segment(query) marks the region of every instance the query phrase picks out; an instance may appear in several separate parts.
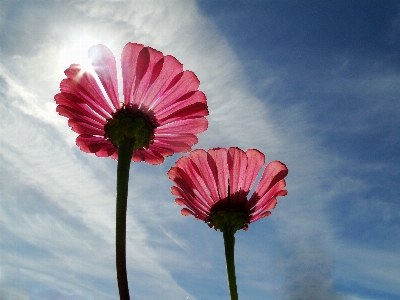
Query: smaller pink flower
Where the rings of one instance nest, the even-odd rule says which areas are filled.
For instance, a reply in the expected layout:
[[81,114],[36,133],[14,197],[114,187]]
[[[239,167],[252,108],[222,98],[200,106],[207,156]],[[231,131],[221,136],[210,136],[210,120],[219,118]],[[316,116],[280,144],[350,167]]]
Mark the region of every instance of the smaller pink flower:
[[176,184],[171,189],[172,194],[178,197],[175,201],[178,205],[187,206],[180,211],[184,215],[191,215],[208,223],[210,227],[224,231],[226,226],[233,226],[233,232],[239,229],[247,229],[248,224],[270,215],[270,211],[277,205],[277,196],[285,196],[288,192],[283,189],[286,185],[285,178],[288,173],[287,167],[279,161],[273,161],[267,164],[262,176],[251,197],[247,197],[256,179],[258,174],[265,162],[265,155],[258,150],[250,149],[245,152],[238,148],[232,147],[228,149],[222,148],[211,149],[207,152],[202,149],[192,151],[188,157],[181,157],[168,173],[169,178]]
[[[94,72],[84,69],[81,65],[73,64],[65,71],[66,78],[61,81],[60,88],[61,93],[55,95],[58,113],[68,118],[68,123],[72,130],[79,134],[75,141],[82,151],[95,154],[96,156],[118,158],[118,145],[125,139],[130,139],[135,141],[132,160],[137,162],[145,161],[151,164],[159,164],[163,162],[164,158],[178,152],[188,152],[198,140],[196,135],[206,130],[208,125],[207,119],[208,111],[205,94],[198,90],[200,82],[194,73],[183,69],[182,65],[175,57],[161,53],[153,48],[134,43],[129,43],[122,49],[121,62],[123,85],[123,99],[121,99],[118,89],[116,61],[110,49],[103,45],[97,45],[90,48],[89,53]],[[105,92],[104,94],[98,82],[99,80]]]

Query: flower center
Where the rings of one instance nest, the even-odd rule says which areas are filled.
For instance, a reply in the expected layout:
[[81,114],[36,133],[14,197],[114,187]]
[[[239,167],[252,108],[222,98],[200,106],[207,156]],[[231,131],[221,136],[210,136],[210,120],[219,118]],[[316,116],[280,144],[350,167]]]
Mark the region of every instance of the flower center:
[[144,149],[148,148],[153,141],[154,137],[154,132],[152,124],[148,121],[146,117],[140,112],[133,113],[128,110],[124,108],[116,113],[112,118],[108,120],[104,128],[106,133],[105,138],[113,143],[117,147],[126,140],[132,140],[134,143],[134,149]]
[[238,230],[243,229],[247,229],[247,225],[249,224],[249,216],[245,213],[241,211],[235,210],[216,210],[210,214],[206,221],[209,226],[218,229],[222,232],[230,232],[234,233]]

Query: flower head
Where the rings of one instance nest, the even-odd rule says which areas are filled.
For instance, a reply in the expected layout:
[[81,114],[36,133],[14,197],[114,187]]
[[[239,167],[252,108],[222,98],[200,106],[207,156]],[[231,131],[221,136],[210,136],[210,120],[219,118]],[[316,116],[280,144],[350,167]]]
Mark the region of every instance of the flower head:
[[[157,50],[134,43],[128,43],[122,51],[121,60],[123,83],[123,102],[120,102],[118,90],[116,61],[111,51],[105,45],[97,45],[89,48],[89,57],[92,62],[93,72],[84,69],[81,65],[73,64],[64,72],[67,78],[62,80],[60,86],[61,93],[55,95],[55,100],[58,105],[57,112],[69,119],[68,123],[72,130],[80,134],[75,141],[81,150],[102,157],[118,158],[118,145],[126,139],[133,139],[135,150],[132,156],[133,161],[145,161],[151,164],[159,164],[163,162],[165,157],[178,152],[187,152],[198,141],[196,135],[206,130],[208,125],[207,116],[208,112],[205,94],[198,90],[199,81],[194,73],[190,71],[184,71],[181,63],[172,56],[165,56]],[[109,100],[107,100],[98,84],[99,80]]]
[[176,184],[171,189],[172,194],[178,197],[175,201],[178,205],[187,206],[180,211],[184,215],[192,215],[196,218],[207,222],[210,226],[223,232],[227,230],[235,232],[240,229],[247,229],[248,224],[269,215],[271,210],[277,205],[277,197],[286,195],[287,191],[282,189],[286,186],[285,178],[289,171],[284,164],[278,161],[268,163],[252,196],[248,198],[249,193],[253,186],[259,172],[265,162],[265,155],[258,150],[250,149],[245,152],[238,148],[232,147],[228,149],[222,148],[211,149],[207,152],[202,149],[192,151],[188,157],[181,157],[168,173],[169,178]]

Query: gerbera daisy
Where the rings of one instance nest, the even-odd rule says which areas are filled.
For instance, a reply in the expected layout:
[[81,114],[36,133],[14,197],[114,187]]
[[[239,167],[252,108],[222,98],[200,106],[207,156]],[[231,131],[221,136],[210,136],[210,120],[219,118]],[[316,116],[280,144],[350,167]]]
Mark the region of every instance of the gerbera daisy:
[[258,174],[265,162],[265,155],[258,150],[250,149],[245,152],[238,148],[233,147],[228,149],[222,148],[211,149],[207,152],[202,149],[192,151],[188,157],[181,157],[168,173],[169,178],[176,184],[171,189],[172,194],[178,197],[175,201],[178,205],[187,206],[180,211],[184,215],[192,215],[196,218],[204,221],[210,226],[223,232],[229,284],[231,299],[238,299],[234,262],[234,235],[237,230],[247,229],[249,224],[269,215],[271,210],[277,205],[277,196],[284,196],[288,193],[284,188],[286,184],[284,179],[288,173],[287,167],[279,161],[273,161],[267,164],[259,182],[252,195],[248,198],[249,193],[256,180]]
[[192,146],[198,141],[196,135],[207,129],[208,123],[206,117],[208,112],[205,94],[198,90],[199,81],[192,71],[183,71],[183,65],[172,56],[165,56],[157,50],[134,43],[128,43],[123,49],[121,58],[124,102],[120,102],[118,90],[116,61],[111,51],[104,45],[93,46],[88,50],[93,70],[88,70],[77,64],[72,64],[65,72],[67,78],[61,81],[60,87],[61,93],[55,95],[58,113],[68,118],[68,125],[79,135],[75,141],[82,151],[92,153],[100,157],[111,157],[118,160],[117,175],[116,220],[116,263],[118,286],[121,300],[129,300],[129,293],[126,266],[126,220],[130,161],[145,161],[151,164],[161,164],[165,157],[178,152],[190,151]]
[[289,171],[284,164],[278,161],[270,162],[266,167],[260,181],[251,197],[247,197],[265,160],[264,154],[257,150],[251,148],[245,152],[238,148],[232,147],[228,149],[222,148],[211,149],[207,152],[202,149],[192,151],[188,157],[181,157],[169,171],[167,176],[177,185],[171,188],[172,194],[179,197],[174,201],[178,204],[187,206],[180,211],[184,215],[191,215],[206,222],[214,228],[224,231],[226,225],[223,220],[229,215],[236,216],[238,223],[235,223],[234,230],[247,229],[248,224],[269,215],[271,210],[277,205],[277,197],[286,195],[287,191],[283,189],[286,184],[284,179]]
[[[67,78],[61,81],[60,87],[61,93],[55,95],[55,100],[58,105],[57,112],[69,119],[68,124],[78,135],[76,142],[83,152],[95,153],[98,157],[111,157],[117,160],[118,154],[117,148],[120,142],[126,138],[135,140],[132,161],[145,161],[151,164],[159,164],[164,161],[164,157],[169,156],[177,152],[187,152],[198,141],[196,135],[206,130],[209,121],[204,117],[208,115],[206,99],[204,93],[198,90],[199,81],[194,73],[190,71],[183,71],[183,66],[177,59],[169,55],[165,56],[155,49],[134,43],[127,43],[123,50],[121,58],[124,100],[120,102],[118,90],[116,61],[111,51],[104,45],[97,45],[90,48],[89,57],[92,63],[93,70],[85,70],[81,65],[73,64],[64,72]],[[109,99],[105,97],[97,81],[100,81]]]

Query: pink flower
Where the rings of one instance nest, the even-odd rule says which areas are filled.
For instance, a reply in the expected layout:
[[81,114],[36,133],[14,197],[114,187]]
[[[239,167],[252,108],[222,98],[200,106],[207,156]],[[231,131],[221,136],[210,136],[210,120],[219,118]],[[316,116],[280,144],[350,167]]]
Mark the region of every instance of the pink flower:
[[[207,129],[208,123],[206,117],[208,113],[206,98],[203,92],[198,90],[199,81],[194,73],[190,71],[183,71],[183,66],[177,59],[149,47],[129,42],[123,49],[121,57],[124,102],[119,102],[116,61],[111,51],[105,45],[97,45],[90,48],[89,53],[93,68],[98,77],[91,71],[83,69],[82,65],[72,64],[65,72],[67,78],[61,81],[60,87],[61,93],[55,95],[58,113],[68,118],[68,123],[72,130],[79,134],[75,142],[83,152],[94,153],[96,156],[118,158],[118,143],[125,137],[134,138],[136,142],[132,160],[137,162],[145,161],[151,164],[159,164],[163,162],[165,157],[178,152],[185,152],[190,151],[192,146],[198,142],[197,135]],[[126,124],[124,129],[113,127],[115,123]],[[98,83],[99,79],[109,100],[107,100]]]
[[257,150],[250,149],[245,152],[238,148],[233,147],[228,149],[219,148],[212,149],[207,152],[202,149],[192,151],[188,157],[181,157],[168,173],[169,178],[176,184],[171,189],[172,194],[178,197],[175,201],[178,205],[187,206],[180,211],[184,215],[192,215],[196,218],[207,222],[210,226],[223,231],[225,226],[233,226],[235,231],[239,229],[247,229],[248,224],[269,215],[271,210],[277,205],[277,197],[286,195],[287,191],[282,189],[286,186],[285,178],[289,171],[284,164],[278,161],[273,161],[267,164],[259,182],[251,197],[247,197],[265,160],[264,154]]

